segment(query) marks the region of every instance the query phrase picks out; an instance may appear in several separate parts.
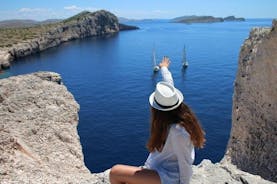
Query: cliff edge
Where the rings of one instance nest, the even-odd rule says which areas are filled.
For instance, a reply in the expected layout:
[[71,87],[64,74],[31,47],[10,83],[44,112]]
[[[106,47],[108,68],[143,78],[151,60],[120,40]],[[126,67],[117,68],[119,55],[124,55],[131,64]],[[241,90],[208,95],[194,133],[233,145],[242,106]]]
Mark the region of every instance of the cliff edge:
[[251,32],[249,37],[244,43],[241,49],[238,66],[238,70],[234,86],[232,121],[232,129],[228,147],[225,157],[241,169],[251,173],[260,175],[267,179],[277,182],[277,147],[273,145],[277,142],[277,66],[277,20],[274,20],[272,28],[254,28]]
[[0,80],[0,184],[13,183],[93,183],[94,179],[89,170],[85,167],[77,130],[79,105],[75,101],[73,96],[69,93],[64,85],[61,85],[61,79],[59,75],[55,73],[50,73],[43,72],[27,75],[18,76]]

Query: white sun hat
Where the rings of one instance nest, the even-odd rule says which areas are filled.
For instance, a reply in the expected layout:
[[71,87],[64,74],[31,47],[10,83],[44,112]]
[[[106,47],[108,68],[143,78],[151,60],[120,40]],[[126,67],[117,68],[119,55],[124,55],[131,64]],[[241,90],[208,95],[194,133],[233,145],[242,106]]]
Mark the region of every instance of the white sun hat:
[[177,108],[183,101],[183,94],[177,89],[174,86],[167,82],[161,82],[157,83],[155,91],[150,95],[149,100],[150,105],[154,108],[158,110],[165,111],[169,111]]

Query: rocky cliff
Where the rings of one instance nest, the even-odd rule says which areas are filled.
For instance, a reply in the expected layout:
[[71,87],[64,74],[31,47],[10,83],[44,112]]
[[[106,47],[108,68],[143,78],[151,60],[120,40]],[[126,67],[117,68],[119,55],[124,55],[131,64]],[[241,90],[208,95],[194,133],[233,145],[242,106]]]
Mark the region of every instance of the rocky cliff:
[[241,48],[238,70],[235,82],[233,101],[232,126],[232,130],[226,157],[234,164],[243,170],[251,173],[260,175],[265,178],[277,182],[277,148],[275,144],[277,141],[277,22],[275,19],[272,28],[256,28],[252,30],[249,37]]
[[[13,30],[6,29],[2,31],[3,37],[12,36],[15,35],[9,35],[10,31],[14,34],[18,32],[19,41],[12,42],[12,43],[0,49],[0,70],[9,67],[11,61],[17,58],[23,57],[31,54],[45,50],[49,48],[54,47],[62,43],[70,40],[92,36],[100,36],[117,33],[119,30],[119,25],[117,17],[109,12],[103,10],[92,12],[83,12],[70,18],[58,23],[34,27],[35,28],[24,28]],[[27,34],[32,33],[31,36]]]
[[78,116],[79,105],[75,101],[73,96],[69,93],[64,85],[60,85],[61,77],[55,73],[36,73],[31,75],[19,76],[0,80],[0,184],[13,183],[89,183],[94,179],[87,168],[84,166],[82,153],[77,132]]

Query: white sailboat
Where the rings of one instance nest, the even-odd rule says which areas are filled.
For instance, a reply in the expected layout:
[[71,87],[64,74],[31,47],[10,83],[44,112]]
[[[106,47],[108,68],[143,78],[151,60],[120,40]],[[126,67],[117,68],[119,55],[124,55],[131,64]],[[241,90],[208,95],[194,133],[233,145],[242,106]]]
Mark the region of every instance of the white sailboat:
[[187,68],[188,66],[188,62],[186,56],[186,50],[184,45],[183,51],[182,64],[183,68]]
[[156,62],[156,57],[155,48],[153,48],[152,58],[153,66],[153,72],[158,72],[160,68],[159,67]]

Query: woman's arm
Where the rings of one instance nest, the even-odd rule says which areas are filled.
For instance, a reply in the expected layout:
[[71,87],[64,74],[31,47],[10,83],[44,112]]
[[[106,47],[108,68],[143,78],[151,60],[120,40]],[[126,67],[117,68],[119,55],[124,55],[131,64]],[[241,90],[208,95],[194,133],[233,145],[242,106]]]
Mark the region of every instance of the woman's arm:
[[173,135],[172,136],[172,140],[173,150],[177,157],[179,167],[180,183],[181,184],[189,184],[192,174],[192,164],[194,160],[194,149],[192,145],[191,144],[189,135],[184,135],[183,133],[179,132]]
[[170,61],[168,57],[164,57],[162,61],[159,65],[161,69],[161,73],[163,80],[164,81],[169,83],[173,85],[174,87],[174,83],[170,70],[169,72],[168,68],[170,64]]

